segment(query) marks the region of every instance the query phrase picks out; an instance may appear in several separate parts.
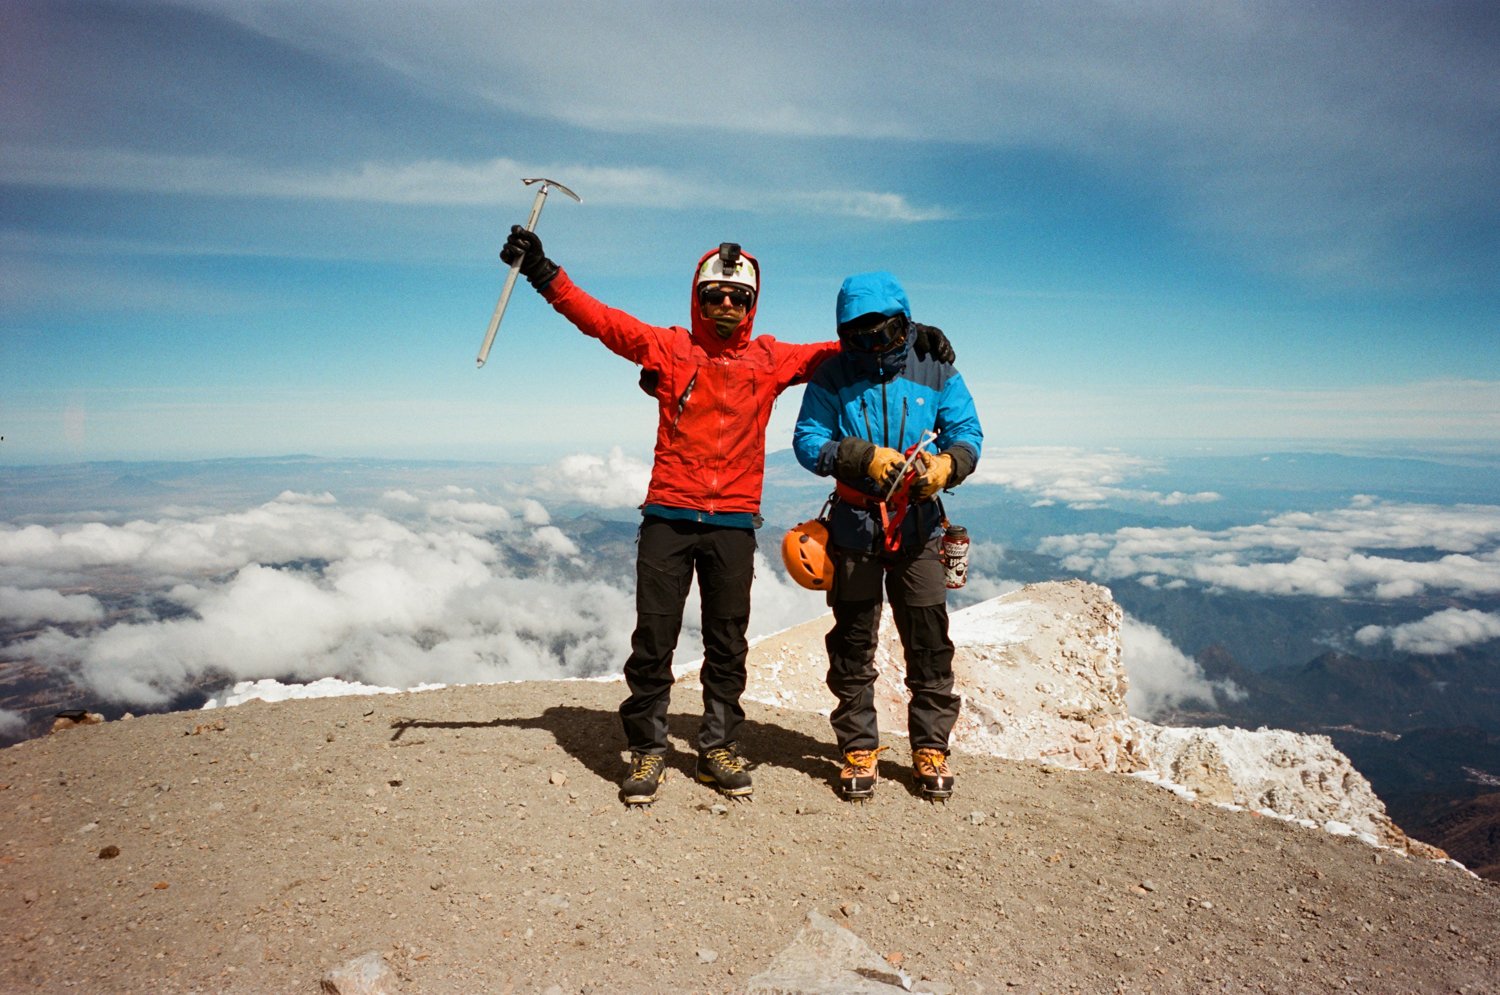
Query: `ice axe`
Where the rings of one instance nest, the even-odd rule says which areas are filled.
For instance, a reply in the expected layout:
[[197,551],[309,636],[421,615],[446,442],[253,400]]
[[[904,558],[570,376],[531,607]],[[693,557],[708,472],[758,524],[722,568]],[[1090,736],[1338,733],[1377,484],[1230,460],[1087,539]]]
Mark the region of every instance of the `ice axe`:
[[[477,367],[482,368],[487,359],[520,270],[521,260],[517,259],[511,266],[492,316],[477,359]],[[534,230],[549,189],[554,187],[581,204],[581,198],[569,188],[554,180],[539,177],[521,179],[524,185],[541,184],[533,203],[529,217],[524,227],[529,231]]]

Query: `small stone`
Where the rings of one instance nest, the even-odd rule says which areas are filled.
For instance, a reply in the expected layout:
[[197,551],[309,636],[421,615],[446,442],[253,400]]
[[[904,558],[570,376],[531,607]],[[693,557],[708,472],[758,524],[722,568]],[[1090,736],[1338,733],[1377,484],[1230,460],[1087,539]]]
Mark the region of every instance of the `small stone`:
[[899,904],[900,900],[899,892],[893,891],[886,896],[889,903],[894,904]]
[[840,912],[846,919],[851,918],[861,912],[862,908],[860,904],[856,902],[846,902],[840,905]]
[[1204,901],[1200,903],[1199,907],[1205,910],[1213,910],[1215,906],[1213,902],[1209,901]]
[[111,844],[101,848],[98,854],[98,859],[112,859],[119,856],[121,851],[118,846]]
[[555,771],[550,774],[549,780],[552,785],[559,786],[566,784],[567,778],[565,773],[559,771]]
[[889,954],[885,957],[886,962],[894,968],[899,968],[905,959],[904,953],[897,951]]
[[715,950],[705,948],[697,950],[697,956],[700,962],[706,964],[714,963],[718,959],[719,955]]
[[968,819],[971,825],[977,826],[983,824],[985,820],[985,814],[980,811],[974,811],[969,814]]
[[343,995],[390,995],[397,990],[397,976],[378,952],[369,952],[330,971],[321,979],[320,986],[321,991]]
[[1152,879],[1147,879],[1140,882],[1140,887],[1147,892],[1153,892],[1157,890],[1158,886]]
[[710,807],[710,812],[713,814],[722,816],[727,814],[728,810],[727,806],[722,803],[717,803]]

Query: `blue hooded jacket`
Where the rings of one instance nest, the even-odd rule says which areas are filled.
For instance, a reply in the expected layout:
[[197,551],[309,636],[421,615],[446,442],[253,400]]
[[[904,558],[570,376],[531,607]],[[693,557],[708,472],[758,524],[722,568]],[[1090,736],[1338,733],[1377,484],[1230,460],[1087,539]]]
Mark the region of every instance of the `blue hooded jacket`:
[[[794,433],[793,450],[800,464],[820,476],[838,475],[841,482],[869,496],[879,496],[881,488],[861,471],[856,477],[837,458],[842,440],[852,437],[902,452],[918,442],[927,430],[938,433],[932,450],[954,457],[950,488],[961,482],[976,467],[984,438],[973,400],[956,367],[932,357],[918,358],[912,350],[914,336],[909,334],[903,344],[883,354],[844,348],[820,367],[805,391]],[[904,290],[892,274],[883,271],[854,275],[845,280],[838,295],[836,314],[840,327],[864,314],[911,315],[910,303]],[[880,533],[878,514],[846,504],[838,504],[830,524],[834,546],[873,550]],[[903,547],[919,546],[942,529],[941,502],[931,500],[914,505],[903,528]]]

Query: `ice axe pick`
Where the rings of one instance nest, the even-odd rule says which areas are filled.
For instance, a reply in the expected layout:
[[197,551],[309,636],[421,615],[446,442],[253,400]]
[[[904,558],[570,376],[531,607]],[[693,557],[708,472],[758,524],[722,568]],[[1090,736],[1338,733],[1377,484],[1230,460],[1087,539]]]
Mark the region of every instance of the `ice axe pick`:
[[[485,337],[477,358],[477,367],[483,367],[486,361],[519,273],[521,260],[517,259],[511,266],[490,321]],[[581,204],[581,198],[566,186],[554,180],[538,177],[521,179],[524,185],[541,184],[533,203],[529,217],[524,227],[529,231],[534,230],[549,190],[555,188]]]

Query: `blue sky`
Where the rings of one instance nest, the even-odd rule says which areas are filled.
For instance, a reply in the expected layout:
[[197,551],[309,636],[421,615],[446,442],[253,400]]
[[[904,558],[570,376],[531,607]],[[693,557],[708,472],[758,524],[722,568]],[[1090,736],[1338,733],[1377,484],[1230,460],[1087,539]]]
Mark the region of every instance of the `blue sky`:
[[[941,325],[954,339],[992,446],[1421,445],[1495,450],[1500,430],[1500,18],[1489,3],[999,3],[991,4],[405,3],[341,0],[84,3],[7,0],[0,49],[0,454],[4,463],[308,453],[545,462],[573,452],[649,453],[655,416],[629,365],[577,333],[521,285],[483,371],[473,361],[504,275],[495,252],[532,202],[521,176],[554,176],[585,199],[551,198],[538,227],[550,255],[595,295],[658,325],[686,323],[691,263],[721,240],[739,241],[763,261],[759,331],[799,342],[831,337],[835,289],[847,273],[886,267],[906,283],[918,319]],[[785,446],[798,397],[790,394],[771,423],[771,449]]]

